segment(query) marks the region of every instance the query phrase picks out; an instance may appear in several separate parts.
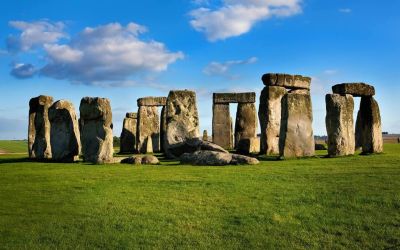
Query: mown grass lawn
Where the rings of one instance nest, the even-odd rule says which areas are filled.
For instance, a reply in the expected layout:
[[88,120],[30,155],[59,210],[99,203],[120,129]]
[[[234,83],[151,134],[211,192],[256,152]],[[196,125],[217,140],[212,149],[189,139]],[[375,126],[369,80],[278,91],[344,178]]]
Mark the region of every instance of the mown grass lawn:
[[0,248],[8,249],[103,248],[184,248],[188,249],[267,248],[299,249],[304,248],[382,249],[387,248],[396,249],[400,248],[400,144],[386,144],[384,155],[358,156],[331,159],[319,158],[279,161],[265,160],[258,166],[201,167],[181,166],[174,162],[165,162],[159,166],[103,165],[99,166],[81,163],[68,164],[29,162],[21,155],[0,155]]

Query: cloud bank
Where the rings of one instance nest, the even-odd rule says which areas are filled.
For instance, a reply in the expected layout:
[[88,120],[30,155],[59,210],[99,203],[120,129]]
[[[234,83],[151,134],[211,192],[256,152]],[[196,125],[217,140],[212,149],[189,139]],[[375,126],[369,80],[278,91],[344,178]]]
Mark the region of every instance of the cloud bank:
[[203,73],[210,76],[223,76],[232,79],[237,78],[237,76],[235,75],[230,74],[229,70],[230,70],[232,66],[241,65],[252,64],[256,63],[258,59],[256,57],[252,57],[245,60],[233,60],[222,62],[218,62],[214,61],[209,63],[203,70]]

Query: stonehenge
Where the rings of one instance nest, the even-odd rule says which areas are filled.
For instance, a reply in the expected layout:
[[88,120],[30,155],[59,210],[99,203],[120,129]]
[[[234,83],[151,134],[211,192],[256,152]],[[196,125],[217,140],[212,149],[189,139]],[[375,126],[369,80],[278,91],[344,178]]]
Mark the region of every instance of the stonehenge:
[[84,161],[96,164],[107,163],[112,162],[113,158],[113,144],[112,121],[112,113],[109,99],[96,97],[84,97],[81,100],[79,111],[80,109],[81,128],[82,126],[81,134],[82,152]]
[[77,116],[73,105],[71,102],[64,100],[60,100],[56,102],[49,108],[48,113],[51,128],[50,133],[50,140],[52,156],[52,160],[63,162],[72,162],[78,160],[81,149],[80,134]]
[[[243,139],[256,138],[257,122],[257,117],[255,103],[255,92],[249,92],[247,93],[213,93],[213,110],[212,133],[213,143],[214,143],[226,149],[230,149],[237,148],[239,143]],[[236,117],[234,139],[233,141],[232,120],[230,114],[229,107],[229,103],[238,103]],[[251,151],[249,148],[243,151]],[[256,149],[257,153],[260,149]],[[242,145],[248,145],[247,143]]]
[[28,136],[28,148],[29,158],[39,159],[40,160],[45,159],[49,159],[52,157],[50,137],[50,123],[48,115],[48,110],[53,103],[53,98],[50,96],[40,95],[40,96],[30,99],[29,104],[29,113]]
[[[346,155],[354,154],[355,149],[361,147],[363,154],[378,153],[383,152],[383,143],[379,105],[374,98],[375,92],[374,87],[365,83],[343,83],[332,86],[332,90],[334,94],[326,96],[326,106],[327,112],[326,121],[326,125],[328,136],[328,155],[332,157]],[[358,113],[354,133],[353,122],[353,116],[354,104],[353,97],[361,97],[360,107]]]
[[[164,107],[166,104],[166,97],[144,97],[137,100],[138,109],[137,132],[137,151],[141,153],[151,153],[146,149],[148,149],[147,144],[149,141],[149,135],[151,139],[152,148],[153,147],[151,152],[161,152],[161,146],[160,136],[161,132],[160,130],[164,129],[162,125],[164,124],[163,118],[160,122],[160,117],[158,113],[158,106]],[[165,112],[162,111],[161,117],[163,117]],[[164,134],[164,130],[162,133]]]
[[303,157],[313,156],[315,152],[314,138],[312,126],[313,119],[311,98],[310,94],[311,78],[299,75],[294,75],[275,73],[267,73],[262,76],[262,80],[265,86],[260,95],[259,114],[259,119],[261,128],[260,149],[260,153],[270,155],[279,154],[282,158]]
[[125,117],[123,121],[123,127],[120,138],[120,153],[135,153],[136,151],[136,144],[137,122],[137,113],[133,112],[128,112]]

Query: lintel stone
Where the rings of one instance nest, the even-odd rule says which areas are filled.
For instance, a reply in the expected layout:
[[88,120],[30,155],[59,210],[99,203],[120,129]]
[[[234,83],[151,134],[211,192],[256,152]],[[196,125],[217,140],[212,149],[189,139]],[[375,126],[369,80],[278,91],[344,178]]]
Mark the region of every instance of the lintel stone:
[[363,83],[359,82],[361,83],[344,83],[335,85],[332,87],[333,93],[339,94],[342,95],[349,94],[354,96],[355,97],[361,97],[366,96],[364,97],[374,96],[375,94],[375,88],[369,84]]
[[256,96],[255,92],[246,92],[244,93],[213,93],[213,103],[223,104],[224,103],[255,103],[255,96]]
[[262,76],[262,80],[265,86],[277,86],[284,87],[290,89],[310,89],[311,82],[311,78],[309,77],[304,76],[300,75],[293,75],[281,73],[267,73]]
[[145,97],[137,99],[137,104],[139,107],[142,106],[165,106],[166,104],[166,97]]

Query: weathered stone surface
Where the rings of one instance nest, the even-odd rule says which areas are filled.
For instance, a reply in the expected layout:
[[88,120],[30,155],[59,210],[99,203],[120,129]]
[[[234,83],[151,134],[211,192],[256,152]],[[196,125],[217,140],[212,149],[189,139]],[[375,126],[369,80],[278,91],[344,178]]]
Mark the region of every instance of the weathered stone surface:
[[163,152],[164,152],[164,144],[166,132],[166,125],[167,127],[166,120],[166,106],[163,106],[161,110],[160,131],[160,142],[159,140],[160,147],[160,151]]
[[259,111],[258,112],[261,129],[260,148],[260,153],[270,155],[279,154],[279,139],[281,120],[281,102],[282,98],[287,92],[284,87],[272,86],[266,86],[262,91],[260,97]]
[[[137,139],[137,149],[139,153],[147,153],[147,142],[151,141],[153,148],[152,152],[160,152],[160,118],[158,114],[158,110],[156,106],[139,106],[138,116]],[[149,136],[151,136],[151,140],[147,140]]]
[[201,165],[206,166],[214,166],[235,165],[246,165],[248,164],[253,165],[259,163],[257,159],[240,155],[233,154],[221,152],[211,151],[206,150],[197,151],[192,153],[186,153],[181,156],[180,159],[181,164]]
[[153,153],[153,146],[152,141],[153,141],[151,136],[148,136],[146,140],[146,149],[144,153]]
[[313,119],[311,97],[310,95],[295,94],[287,93],[282,99],[282,105],[281,128],[279,142],[280,156],[285,158],[300,157],[313,156],[315,153],[315,148],[312,124]]
[[193,139],[188,139],[171,149],[170,152],[171,154],[176,155],[174,158],[178,158],[181,155],[185,153],[192,153],[196,151],[203,150],[213,151],[220,152],[228,153],[228,151],[218,145],[215,144],[210,142],[204,141],[198,138],[191,138]]
[[207,130],[203,130],[203,135],[202,140],[204,141],[208,141],[208,135]]
[[379,105],[373,97],[362,97],[361,100],[358,119],[360,119],[357,122],[359,125],[358,129],[360,129],[359,133],[361,142],[362,150],[363,154],[375,153],[379,153],[383,152],[383,141],[381,125],[381,118],[380,114]]
[[147,155],[143,156],[134,156],[126,158],[122,160],[121,159],[121,163],[131,164],[140,165],[142,164],[147,165],[157,165],[160,163],[157,157],[152,155]]
[[353,95],[355,97],[370,96],[374,96],[375,94],[375,88],[372,86],[365,83],[344,83],[340,84],[337,84],[332,87],[333,93],[344,95],[347,94]]
[[212,130],[212,142],[226,149],[233,149],[233,142],[232,137],[233,139],[232,122],[230,114],[229,104],[218,104],[214,103],[213,106]]
[[241,154],[255,154],[260,152],[260,138],[256,137],[252,137],[254,138],[249,138],[241,139],[238,144],[237,148],[237,152]]
[[186,90],[180,90],[176,91],[170,91],[167,100],[166,111],[167,115],[166,119],[167,125],[165,140],[165,152],[168,158],[173,158],[179,157],[183,153],[180,149],[188,139],[200,137],[199,126],[199,119],[196,101],[196,96],[195,92]]
[[298,75],[293,75],[277,73],[267,73],[262,76],[262,80],[265,86],[277,86],[284,87],[290,89],[310,89],[311,82],[311,78],[309,77]]
[[126,116],[123,121],[123,127],[120,138],[120,152],[123,153],[133,153],[137,152],[136,150],[136,146],[137,124],[137,113],[131,112],[130,113],[126,113]]
[[80,116],[82,129],[81,132],[81,136],[82,150],[84,161],[98,164],[112,162],[113,160],[113,144],[112,121],[112,113],[109,99],[96,97],[85,97],[81,99],[80,108]]
[[326,126],[328,137],[328,155],[333,157],[338,156],[353,155],[355,150],[354,125],[353,119],[354,103],[353,97],[350,95],[328,94],[326,97]]
[[48,118],[48,110],[53,102],[53,98],[49,96],[40,95],[40,96],[30,99],[29,104],[29,114],[28,137],[28,150],[30,158],[43,159],[49,159],[52,157],[50,139],[50,122]]
[[255,101],[255,96],[256,96],[254,92],[248,92],[246,93],[213,93],[213,103],[216,104],[220,104],[239,103],[254,103]]
[[137,103],[138,107],[143,106],[165,106],[166,104],[166,97],[145,97],[137,99]]
[[237,107],[236,119],[235,128],[235,147],[236,149],[238,144],[241,139],[246,139],[256,137],[257,123],[257,121],[256,108],[254,103],[239,103]]
[[67,162],[72,162],[79,159],[79,155],[81,151],[80,134],[78,121],[74,106],[71,102],[64,100],[59,100],[50,107],[48,112],[50,124],[51,125],[50,136],[51,145],[52,159],[56,161]]

